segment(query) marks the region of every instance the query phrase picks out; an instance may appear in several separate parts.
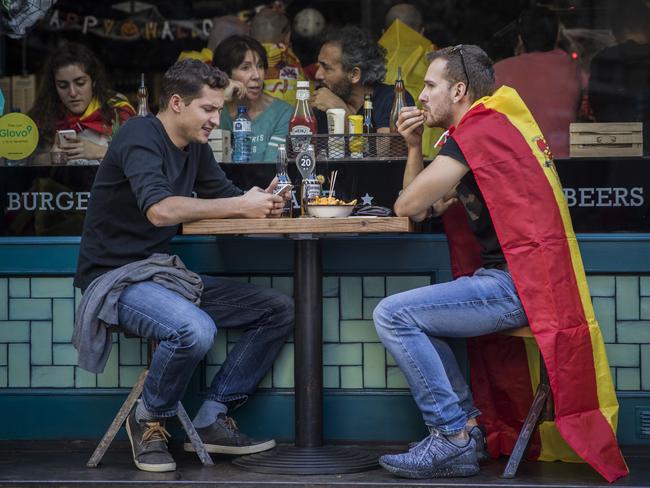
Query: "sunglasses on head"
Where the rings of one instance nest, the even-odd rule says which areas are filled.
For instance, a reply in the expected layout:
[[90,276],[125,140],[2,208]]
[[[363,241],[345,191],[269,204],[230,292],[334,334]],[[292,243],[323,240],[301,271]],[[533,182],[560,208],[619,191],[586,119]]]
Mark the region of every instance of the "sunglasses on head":
[[466,84],[466,88],[465,92],[467,95],[469,88],[470,84],[470,80],[468,74],[465,61],[464,59],[463,46],[464,45],[460,44],[455,46],[454,47],[451,52],[454,53],[458,53],[460,58],[463,69],[463,71],[467,81]]

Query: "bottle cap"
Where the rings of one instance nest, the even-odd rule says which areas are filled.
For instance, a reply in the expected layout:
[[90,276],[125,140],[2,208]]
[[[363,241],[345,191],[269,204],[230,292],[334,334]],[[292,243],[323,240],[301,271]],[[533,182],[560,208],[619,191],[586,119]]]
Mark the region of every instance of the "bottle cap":
[[238,108],[238,113],[245,113],[247,111],[247,107],[244,105],[239,105]]
[[309,89],[310,85],[310,82],[305,80],[299,80],[301,81],[297,81],[297,88],[300,89]]

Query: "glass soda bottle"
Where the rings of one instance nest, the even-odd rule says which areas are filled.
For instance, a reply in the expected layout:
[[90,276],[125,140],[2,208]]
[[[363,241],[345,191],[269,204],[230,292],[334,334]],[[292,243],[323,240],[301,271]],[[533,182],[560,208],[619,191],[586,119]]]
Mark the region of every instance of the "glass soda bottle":
[[397,133],[397,122],[401,109],[406,106],[405,93],[405,89],[401,74],[401,67],[398,67],[397,74],[397,78],[394,87],[394,97],[390,115],[390,132]]
[[[287,185],[291,185],[291,181],[288,172],[288,166],[286,154],[286,148],[284,144],[279,144],[277,152],[276,175],[278,179],[278,183],[275,192],[276,194],[282,188]],[[282,212],[281,217],[286,218],[291,218],[293,214],[293,199],[286,201]]]
[[[316,176],[316,166],[315,163],[313,169],[307,177],[302,179],[301,188],[301,215],[307,215],[307,204],[317,199],[321,194],[322,188],[320,183]],[[307,151],[315,161],[314,144],[307,144]]]
[[149,113],[148,106],[148,91],[145,84],[145,77],[144,73],[141,73],[141,80],[140,85],[137,92],[138,105],[137,114],[139,116],[145,116]]
[[375,131],[372,121],[372,114],[373,108],[372,99],[370,94],[366,94],[364,97],[364,116],[363,123],[364,145],[364,157],[376,156],[376,143],[375,138],[371,136]]
[[238,115],[233,124],[233,134],[232,132],[233,148],[232,161],[236,163],[244,163],[250,161],[251,153],[252,140],[251,121],[247,113],[247,107],[243,105],[238,107]]
[[311,135],[317,133],[317,122],[309,103],[310,94],[309,89],[309,81],[297,81],[296,106],[292,117],[289,123],[289,134],[293,152],[297,153],[306,149],[311,141]]

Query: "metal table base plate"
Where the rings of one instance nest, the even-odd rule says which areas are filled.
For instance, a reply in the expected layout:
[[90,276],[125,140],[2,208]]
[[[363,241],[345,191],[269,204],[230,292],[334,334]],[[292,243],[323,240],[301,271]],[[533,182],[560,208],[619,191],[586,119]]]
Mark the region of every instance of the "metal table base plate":
[[232,461],[235,466],[252,472],[279,474],[302,474],[306,475],[329,474],[338,474],[353,473],[370,470],[378,467],[376,455],[356,449],[334,446],[309,447],[279,446],[271,450],[238,458]]

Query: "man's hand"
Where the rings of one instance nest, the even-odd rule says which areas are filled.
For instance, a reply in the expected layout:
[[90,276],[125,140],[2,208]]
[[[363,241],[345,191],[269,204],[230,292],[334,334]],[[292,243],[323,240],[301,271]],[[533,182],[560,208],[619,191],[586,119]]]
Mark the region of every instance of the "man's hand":
[[284,206],[284,198],[273,194],[258,187],[251,187],[241,198],[240,212],[244,218],[263,218],[276,216],[280,215]]
[[60,144],[61,151],[64,152],[69,160],[76,159],[84,159],[91,160],[102,159],[105,155],[107,150],[107,146],[98,145],[86,139],[80,139],[74,140],[67,140]]
[[424,117],[421,110],[414,106],[410,107],[402,107],[397,123],[397,130],[404,138],[409,147],[421,147],[424,121]]
[[243,99],[245,96],[247,91],[245,85],[237,80],[229,79],[229,83],[225,89],[224,93],[224,97],[225,101],[231,101],[235,99]]
[[[276,217],[281,215],[286,202],[292,200],[292,191],[288,191],[281,195],[280,194],[280,198],[282,198],[282,205],[278,208],[277,204],[274,208],[270,216]],[[273,179],[268,186],[265,191],[272,194],[275,190],[278,184],[278,179],[276,175]]]
[[443,197],[435,202],[432,207],[433,209],[433,216],[440,216],[444,214],[452,205],[456,204],[459,200],[458,200],[456,188],[454,188],[443,196]]
[[336,95],[329,89],[325,87],[321,87],[315,91],[311,98],[311,106],[319,110],[324,111],[333,108],[341,108],[349,112],[349,110],[345,102],[341,98]]

